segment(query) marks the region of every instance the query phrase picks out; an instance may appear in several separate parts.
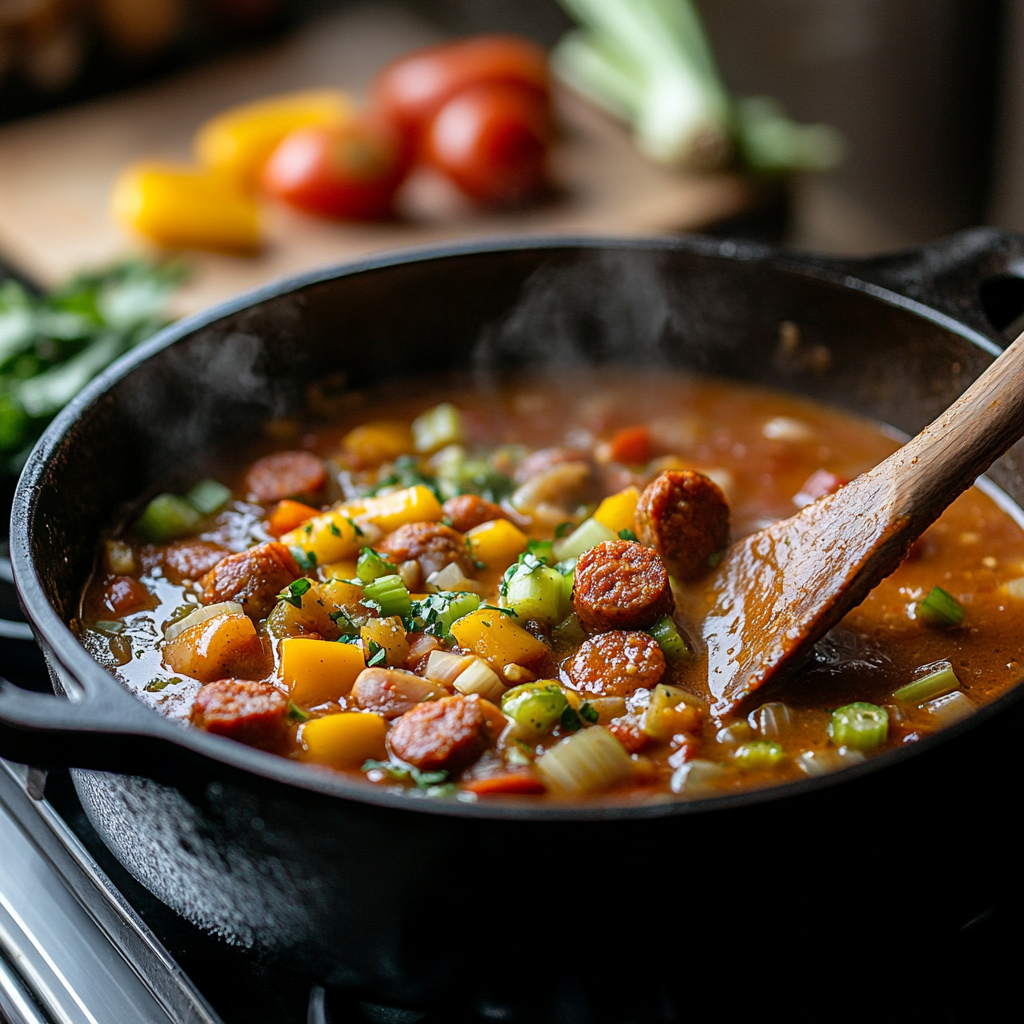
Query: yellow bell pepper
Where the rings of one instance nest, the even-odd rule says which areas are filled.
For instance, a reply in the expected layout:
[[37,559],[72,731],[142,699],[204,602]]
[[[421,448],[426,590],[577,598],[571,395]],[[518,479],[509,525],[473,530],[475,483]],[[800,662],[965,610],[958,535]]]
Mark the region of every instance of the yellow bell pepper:
[[314,554],[318,565],[333,563],[357,555],[362,544],[358,529],[343,510],[339,509],[320,514],[301,526],[283,535],[279,540],[286,545],[299,547],[305,552]]
[[466,535],[475,559],[492,569],[500,569],[512,563],[527,546],[528,537],[512,523],[503,519],[483,523],[469,531]]
[[516,624],[511,617],[495,609],[484,608],[457,620],[451,627],[451,632],[461,647],[469,649],[499,668],[510,663],[530,663],[543,655],[548,650],[544,643]]
[[387,757],[385,743],[387,724],[382,716],[372,713],[343,712],[311,720],[303,725],[300,736],[306,759],[323,764],[339,767],[358,767],[368,759],[383,759]]
[[356,678],[365,667],[362,646],[301,637],[289,637],[281,641],[282,676],[294,702],[310,707],[337,700],[350,692]]
[[363,512],[356,518],[370,522],[380,527],[385,533],[389,533],[408,523],[429,521],[438,523],[443,517],[444,513],[441,505],[431,490],[422,484],[386,495],[367,499],[363,504]]
[[218,174],[238,188],[249,189],[257,184],[262,167],[278,144],[294,129],[348,121],[355,115],[355,107],[347,95],[339,91],[324,89],[279,95],[228,109],[203,124],[194,138],[194,151],[197,159],[205,168]]
[[593,518],[616,534],[625,529],[635,532],[635,514],[640,495],[637,486],[629,486],[623,490],[604,499],[593,514]]
[[401,422],[381,421],[362,425],[353,429],[343,438],[342,446],[347,453],[355,457],[362,463],[369,465],[375,465],[412,451],[414,446],[412,435],[408,426]]
[[135,163],[124,169],[115,182],[111,197],[111,213],[122,227],[136,232],[163,246],[207,249],[238,252],[253,252],[260,245],[260,230],[258,210],[254,200],[215,175],[183,165],[156,163]]

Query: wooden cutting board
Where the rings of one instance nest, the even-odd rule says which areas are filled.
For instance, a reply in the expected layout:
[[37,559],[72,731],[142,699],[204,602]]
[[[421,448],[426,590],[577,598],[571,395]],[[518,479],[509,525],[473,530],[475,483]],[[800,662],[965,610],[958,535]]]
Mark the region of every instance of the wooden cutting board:
[[[401,9],[376,7],[323,18],[278,44],[216,62],[147,87],[8,126],[0,130],[0,252],[10,264],[41,284],[54,285],[83,267],[101,266],[132,252],[147,251],[144,244],[123,234],[108,217],[107,204],[112,181],[123,164],[141,157],[189,159],[192,134],[204,119],[233,104],[282,91],[333,85],[361,94],[376,70],[390,58],[439,38],[429,26]],[[390,224],[342,224],[305,217],[267,205],[265,249],[255,258],[190,252],[195,274],[179,296],[177,314],[194,311],[277,277],[381,250],[482,235],[532,233],[658,233],[694,230],[742,211],[757,202],[755,187],[738,175],[685,175],[657,167],[637,155],[624,127],[569,93],[555,97],[564,136],[552,155],[558,197],[529,211],[501,215],[471,210],[438,182],[422,176],[410,182],[403,199],[407,218]]]

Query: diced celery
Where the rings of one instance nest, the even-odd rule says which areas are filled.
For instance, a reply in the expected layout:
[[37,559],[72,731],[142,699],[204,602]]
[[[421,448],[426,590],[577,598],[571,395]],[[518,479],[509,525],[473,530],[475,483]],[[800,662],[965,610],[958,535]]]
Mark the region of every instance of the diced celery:
[[457,408],[449,403],[442,403],[427,410],[412,423],[412,431],[416,449],[419,453],[427,453],[435,451],[448,445],[460,443],[463,439],[463,433],[460,414]]
[[833,710],[828,730],[832,741],[838,746],[845,746],[860,750],[871,749],[884,743],[888,735],[888,714],[885,709],[866,702],[855,702]]
[[164,492],[152,499],[133,526],[134,532],[143,539],[152,543],[158,543],[188,534],[197,527],[202,516],[192,504],[179,496]]
[[616,539],[616,534],[608,528],[593,518],[588,518],[575,531],[565,538],[554,543],[554,555],[559,561],[570,558],[577,558],[586,551],[604,542]]
[[955,691],[946,695],[922,704],[922,709],[928,711],[942,726],[947,726],[971,716],[975,710],[973,702],[964,694],[960,691]]
[[379,607],[379,613],[382,618],[393,616],[407,616],[411,611],[411,600],[409,592],[398,574],[381,576],[364,586],[362,603],[373,600]]
[[742,744],[734,751],[733,757],[736,763],[746,769],[764,769],[776,766],[785,758],[784,748],[778,743],[762,740],[757,740]]
[[894,698],[903,703],[919,705],[952,692],[960,688],[960,682],[948,661],[942,661],[929,666],[932,670],[925,675],[898,689],[893,694]]
[[447,637],[454,622],[478,609],[482,600],[478,595],[471,593],[459,593],[445,592],[430,595],[427,599],[416,602],[413,611],[413,628],[424,631],[439,637]]
[[554,788],[569,792],[594,792],[604,790],[632,774],[633,764],[631,758],[619,741],[603,726],[594,726],[582,730],[562,740],[538,758],[535,765],[545,781]]
[[747,721],[738,721],[720,729],[716,734],[716,742],[725,746],[738,746],[753,738],[753,730]]
[[398,572],[398,568],[370,547],[363,547],[357,562],[356,576],[364,583],[369,583],[384,576],[392,575]]
[[438,452],[431,458],[430,463],[436,473],[436,483],[442,499],[447,500],[462,493],[462,477],[466,459],[465,449],[460,445],[448,445]]
[[188,491],[185,497],[202,515],[209,515],[217,511],[231,499],[231,490],[213,479],[206,479],[201,481]]
[[729,771],[726,766],[706,759],[693,759],[679,767],[673,774],[670,784],[673,792],[697,796],[712,793],[721,787],[728,777]]
[[542,681],[522,684],[507,691],[502,698],[501,705],[502,712],[514,719],[517,734],[527,739],[536,739],[550,732],[559,721],[569,704],[565,694],[559,686],[552,682]]
[[673,663],[689,659],[691,652],[685,640],[679,633],[671,617],[664,614],[647,632],[658,642],[667,661]]
[[918,603],[916,607],[916,616],[930,625],[939,626],[957,626],[962,623],[965,615],[963,607],[949,593],[938,587],[933,587],[925,599]]
[[796,759],[798,765],[808,776],[819,777],[865,761],[865,755],[858,750],[846,746],[835,749],[802,752]]
[[768,740],[779,741],[783,739],[789,730],[792,723],[792,718],[789,708],[783,703],[775,701],[767,703],[750,713],[747,720],[750,727],[760,733],[761,737]]
[[531,559],[532,563],[521,561],[510,576],[506,576],[503,586],[503,603],[520,618],[552,624],[559,621],[562,611],[564,579],[558,571]]

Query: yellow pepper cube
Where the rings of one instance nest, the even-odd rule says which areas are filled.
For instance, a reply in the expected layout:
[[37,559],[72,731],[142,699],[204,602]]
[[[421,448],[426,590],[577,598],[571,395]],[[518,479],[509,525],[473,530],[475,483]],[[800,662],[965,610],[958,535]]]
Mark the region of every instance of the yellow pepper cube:
[[314,517],[302,526],[283,535],[279,540],[286,545],[299,547],[305,552],[314,554],[318,565],[333,563],[356,555],[361,547],[361,540],[356,525],[340,510],[334,510]]
[[403,454],[413,451],[414,445],[410,428],[404,422],[380,421],[362,425],[352,430],[343,438],[342,445],[346,453],[355,457],[362,463],[369,465],[376,465],[385,461],[392,460]]
[[259,212],[255,200],[211,172],[173,164],[139,163],[128,166],[116,179],[111,196],[111,209],[114,219],[123,227],[138,233],[163,246],[195,248],[237,252],[253,252],[260,244]]
[[451,632],[461,647],[469,649],[499,668],[511,663],[526,664],[536,660],[547,652],[545,644],[514,622],[511,617],[495,609],[484,608],[457,620],[451,627]]
[[387,732],[387,724],[384,718],[374,713],[342,712],[307,721],[302,728],[300,736],[306,759],[319,763],[339,767],[359,767],[368,759],[386,759],[385,739]]
[[328,580],[350,580],[356,578],[357,566],[357,561],[354,559],[345,559],[338,561],[329,563],[320,566],[321,571]]
[[474,557],[488,567],[494,569],[500,569],[512,563],[527,546],[528,537],[512,523],[503,519],[499,519],[484,523],[470,530],[467,535]]
[[364,511],[360,517],[380,527],[385,533],[389,533],[408,523],[421,522],[437,522],[443,518],[444,512],[436,497],[430,489],[422,484],[386,495],[367,499],[364,504]]
[[616,534],[625,529],[635,532],[636,525],[635,520],[636,510],[639,499],[639,489],[635,486],[629,486],[621,491],[604,499],[593,514],[593,518]]
[[350,692],[357,676],[366,667],[361,646],[301,637],[291,637],[281,640],[281,661],[283,678],[295,703],[310,707],[337,700]]
[[349,121],[354,115],[354,105],[344,93],[336,90],[310,90],[275,96],[228,109],[203,124],[197,133],[194,142],[195,155],[201,164],[232,182],[236,187],[250,188],[255,186],[263,166],[273,151],[286,135],[298,128]]

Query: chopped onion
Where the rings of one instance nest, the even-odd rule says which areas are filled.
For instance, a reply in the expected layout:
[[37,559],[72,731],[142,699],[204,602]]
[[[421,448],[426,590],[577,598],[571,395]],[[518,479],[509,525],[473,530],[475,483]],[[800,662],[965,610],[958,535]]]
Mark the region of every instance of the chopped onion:
[[750,740],[754,733],[747,721],[741,721],[722,728],[717,733],[715,738],[718,743],[727,746],[737,746]]
[[786,734],[791,726],[792,718],[788,707],[783,702],[770,702],[763,705],[748,716],[748,722],[751,728],[760,733],[763,738],[770,740],[781,740]]
[[468,592],[481,594],[481,587],[478,582],[465,577],[457,563],[452,562],[442,569],[431,574],[426,580],[425,587],[428,593],[449,592]]
[[476,694],[493,702],[500,701],[501,697],[505,692],[506,688],[497,674],[480,658],[471,658],[471,664],[461,671],[453,684],[455,689],[465,695]]
[[534,764],[550,787],[567,792],[579,793],[601,791],[628,777],[633,771],[633,762],[621,743],[603,726],[593,726],[567,737],[541,755]]
[[460,655],[438,650],[434,650],[429,654],[424,674],[426,678],[448,687],[452,686],[459,675],[472,664],[475,658],[471,655]]
[[805,751],[796,758],[796,762],[805,773],[813,777],[819,777],[862,762],[866,759],[864,754],[850,747],[843,746],[836,749],[830,749],[815,751]]
[[671,779],[671,787],[674,793],[684,793],[688,795],[702,795],[716,790],[730,773],[725,766],[706,759],[694,759],[677,768]]
[[922,704],[922,709],[927,711],[943,726],[947,726],[966,718],[973,714],[975,709],[972,701],[960,691],[955,691],[946,695]]
[[164,641],[169,642],[173,640],[186,630],[216,616],[243,614],[244,610],[240,603],[229,601],[200,607],[182,618],[166,626],[164,630]]
[[765,423],[762,428],[762,434],[766,439],[790,442],[799,442],[811,439],[816,431],[806,422],[791,417],[780,416],[772,419]]

